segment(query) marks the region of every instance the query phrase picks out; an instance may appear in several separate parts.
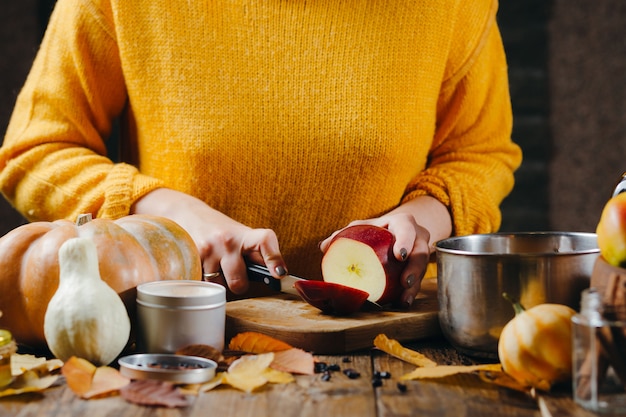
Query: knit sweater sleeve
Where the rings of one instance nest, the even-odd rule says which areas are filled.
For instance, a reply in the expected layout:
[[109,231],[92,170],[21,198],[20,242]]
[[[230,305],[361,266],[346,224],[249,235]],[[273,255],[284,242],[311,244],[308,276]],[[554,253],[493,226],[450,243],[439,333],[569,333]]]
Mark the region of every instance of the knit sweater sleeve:
[[[461,33],[471,31],[473,27],[458,23],[456,40],[467,42],[452,47],[449,67],[440,94],[437,111],[437,127],[429,158],[428,167],[414,178],[407,188],[404,202],[424,194],[433,196],[445,204],[452,215],[454,234],[458,235],[493,232],[499,228],[501,223],[500,203],[512,189],[514,182],[513,173],[521,163],[521,149],[511,141],[512,113],[509,94],[506,62],[499,31],[495,21],[497,4],[494,0],[482,21],[473,18],[472,22],[481,22],[480,29],[473,34]],[[460,2],[473,10],[460,10],[460,17],[480,12],[473,2]]]
[[5,197],[30,220],[74,219],[79,213],[91,213],[97,217],[116,218],[128,214],[133,201],[162,184],[157,180],[140,174],[135,167],[124,163],[115,164],[108,158],[104,139],[110,135],[114,118],[121,113],[127,101],[125,86],[114,34],[110,24],[110,10],[102,9],[90,1],[59,1],[51,17],[48,29],[25,84],[18,97],[0,153],[0,187]]

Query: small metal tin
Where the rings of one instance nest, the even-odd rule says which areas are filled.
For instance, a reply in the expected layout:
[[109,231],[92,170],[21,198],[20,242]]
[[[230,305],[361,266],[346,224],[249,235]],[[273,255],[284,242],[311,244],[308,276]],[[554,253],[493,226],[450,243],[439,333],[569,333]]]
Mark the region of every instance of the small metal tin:
[[139,327],[138,332],[138,346],[140,351],[151,353],[173,353],[183,347],[194,344],[203,344],[211,346],[220,351],[224,349],[225,315],[226,293],[224,287],[218,284],[203,281],[183,280],[167,280],[145,283],[137,286],[137,310]]
[[123,357],[118,360],[120,367],[120,373],[124,376],[131,379],[151,379],[176,383],[185,383],[189,384],[206,382],[210,380],[214,377],[217,366],[216,362],[203,358],[190,356],[169,354],[136,354]]

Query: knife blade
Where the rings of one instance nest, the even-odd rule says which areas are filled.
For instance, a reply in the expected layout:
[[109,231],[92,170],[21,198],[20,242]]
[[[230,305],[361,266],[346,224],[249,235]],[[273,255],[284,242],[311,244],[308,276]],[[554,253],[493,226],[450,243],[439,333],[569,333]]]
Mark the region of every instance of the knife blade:
[[[246,263],[249,281],[263,283],[275,291],[301,296],[295,288],[294,286],[295,282],[304,281],[307,279],[291,275],[287,275],[279,279],[274,278],[270,273],[267,267],[258,264]],[[366,299],[364,306],[365,310],[382,310],[382,306],[375,302]]]
[[248,277],[250,281],[263,283],[267,285],[272,289],[276,291],[300,296],[294,286],[295,282],[304,280],[306,279],[291,275],[286,275],[279,279],[273,277],[270,273],[267,267],[257,264],[247,263],[247,269]]

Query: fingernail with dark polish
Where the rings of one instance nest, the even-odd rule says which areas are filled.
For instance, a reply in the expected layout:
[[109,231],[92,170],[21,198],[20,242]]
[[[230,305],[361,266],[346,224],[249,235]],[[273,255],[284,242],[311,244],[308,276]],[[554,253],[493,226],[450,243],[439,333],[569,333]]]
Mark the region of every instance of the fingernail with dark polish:
[[415,284],[415,276],[412,274],[408,276],[406,280],[407,287],[410,288]]
[[414,300],[414,297],[410,296],[405,296],[404,300],[403,301],[403,305],[407,308],[411,306]]
[[280,276],[283,276],[287,274],[287,273],[286,269],[282,266],[277,266],[275,269],[276,273]]
[[400,251],[400,255],[402,260],[406,260],[408,255],[407,249],[405,248],[401,248]]

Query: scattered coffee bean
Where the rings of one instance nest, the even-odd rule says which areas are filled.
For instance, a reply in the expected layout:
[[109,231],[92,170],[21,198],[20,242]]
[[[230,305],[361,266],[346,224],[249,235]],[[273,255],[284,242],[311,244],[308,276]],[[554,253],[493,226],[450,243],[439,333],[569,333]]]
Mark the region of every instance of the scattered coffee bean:
[[342,362],[345,363],[349,363],[351,362],[351,358],[347,357],[343,357]]
[[341,369],[339,365],[337,364],[330,364],[332,365],[328,365],[327,369],[330,371],[340,371]]
[[382,379],[378,378],[373,378],[372,382],[372,386],[375,388],[382,386],[383,383]]
[[389,372],[385,371],[376,371],[374,374],[375,377],[381,379],[388,379],[392,376],[391,375]]
[[325,362],[315,362],[314,367],[314,372],[316,373],[320,373],[324,372],[328,370],[328,364]]
[[347,368],[349,369],[345,369],[343,372],[348,378],[352,379],[356,379],[360,377],[361,376],[359,372],[351,368]]
[[[184,362],[152,362],[146,365],[151,368],[166,369],[176,370],[195,369],[200,369],[205,367],[200,364]],[[139,366],[143,366],[140,362]]]
[[329,381],[331,379],[331,375],[330,372],[326,371],[324,371],[321,377],[321,380],[324,381]]
[[407,385],[403,383],[399,382],[398,381],[397,386],[398,390],[403,393],[407,391]]

